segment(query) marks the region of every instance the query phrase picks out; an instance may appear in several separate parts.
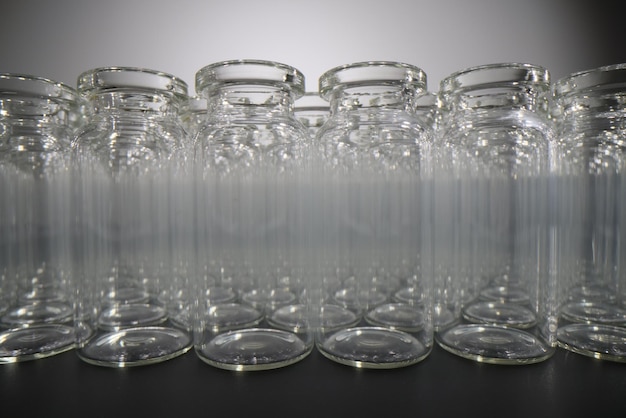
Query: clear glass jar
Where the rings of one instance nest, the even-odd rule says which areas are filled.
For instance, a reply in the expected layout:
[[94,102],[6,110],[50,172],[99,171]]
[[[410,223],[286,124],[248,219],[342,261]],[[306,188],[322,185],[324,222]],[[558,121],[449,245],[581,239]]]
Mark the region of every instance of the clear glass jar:
[[76,170],[75,205],[78,232],[74,247],[75,265],[80,274],[78,311],[75,323],[78,356],[86,362],[102,366],[123,367],[149,364],[163,361],[189,351],[192,342],[188,279],[179,268],[182,248],[177,240],[183,236],[177,229],[185,206],[176,182],[181,169],[185,164],[185,132],[180,123],[179,109],[187,99],[187,84],[172,75],[148,69],[123,67],[102,67],[83,72],[78,79],[78,90],[88,103],[88,121],[75,138],[73,149]]
[[196,90],[208,102],[208,118],[196,137],[195,146],[198,245],[197,322],[195,328],[195,351],[202,360],[215,367],[233,370],[259,370],[276,368],[292,364],[306,357],[313,349],[313,340],[306,265],[308,261],[305,243],[309,216],[305,183],[308,164],[306,152],[309,142],[306,129],[293,115],[294,101],[304,93],[304,77],[297,69],[281,63],[257,60],[236,60],[213,63],[202,68],[196,73]]
[[450,75],[440,83],[441,125],[437,140],[437,170],[435,176],[435,241],[436,313],[436,339],[443,348],[459,356],[482,362],[502,364],[527,364],[545,360],[554,353],[556,345],[555,275],[550,266],[555,257],[551,220],[551,149],[553,138],[549,116],[551,87],[548,70],[528,64],[504,63],[469,68]]
[[559,260],[560,278],[560,312],[558,336],[559,345],[571,351],[596,358],[622,362],[626,362],[626,269],[623,262],[626,258],[626,192],[626,64],[619,64],[573,73],[554,83],[555,113],[558,117],[559,183],[559,223],[561,256]]
[[330,106],[329,102],[320,97],[319,92],[307,92],[295,102],[294,109],[295,116],[307,129],[311,138],[315,138],[318,130],[323,125],[330,115]]
[[73,281],[70,258],[69,173],[69,160],[72,131],[71,119],[77,114],[77,95],[74,89],[61,83],[35,76],[9,73],[1,73],[0,78],[0,187],[2,191],[0,206],[0,364],[43,358],[74,348],[73,317]]
[[316,347],[326,357],[341,364],[365,368],[394,368],[412,365],[427,357],[433,345],[433,332],[431,316],[431,274],[429,266],[429,185],[432,180],[428,169],[432,130],[415,114],[415,101],[426,89],[426,74],[416,66],[395,62],[373,61],[345,65],[328,70],[319,79],[320,95],[330,102],[331,114],[316,136],[321,153],[315,178],[321,183],[317,218],[321,229],[319,299],[316,303],[320,312],[316,335]]

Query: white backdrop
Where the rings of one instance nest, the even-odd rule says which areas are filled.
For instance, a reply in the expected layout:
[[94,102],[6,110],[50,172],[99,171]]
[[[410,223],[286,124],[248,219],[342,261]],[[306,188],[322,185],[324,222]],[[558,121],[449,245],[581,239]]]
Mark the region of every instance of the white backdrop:
[[250,58],[275,60],[294,66],[305,74],[308,91],[316,90],[318,77],[332,67],[353,62],[372,60],[395,60],[417,65],[427,73],[429,90],[436,90],[441,79],[452,72],[474,65],[508,61],[527,62],[546,66],[555,80],[571,72],[626,60],[626,47],[614,48],[611,37],[618,31],[611,21],[617,21],[618,14],[614,11],[593,8],[594,2],[559,0],[439,0],[429,1],[407,0],[229,0],[225,1],[163,0],[0,0],[0,72],[18,72],[51,78],[74,86],[80,72],[96,67],[113,65],[146,67],[171,73],[185,80],[193,95],[195,72],[203,66],[220,60]]

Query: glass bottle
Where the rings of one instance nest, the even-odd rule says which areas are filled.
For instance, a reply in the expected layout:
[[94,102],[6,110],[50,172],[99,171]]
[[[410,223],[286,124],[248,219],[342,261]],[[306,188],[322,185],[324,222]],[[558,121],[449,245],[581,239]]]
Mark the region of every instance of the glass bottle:
[[437,140],[437,168],[435,186],[436,281],[443,284],[438,301],[440,316],[435,338],[443,348],[459,356],[478,361],[501,364],[527,364],[545,360],[553,354],[556,346],[555,277],[551,264],[555,256],[550,220],[553,191],[550,187],[552,130],[549,117],[550,101],[550,83],[548,70],[528,64],[504,63],[469,68],[452,74],[442,81],[439,93],[441,101],[441,125]]
[[71,270],[69,233],[70,229],[69,204],[69,161],[72,126],[71,121],[77,113],[77,94],[73,88],[46,78],[3,72],[0,76],[0,186],[3,195],[0,204],[0,363],[10,363],[47,357],[74,348],[73,317],[73,279]]
[[573,73],[555,82],[554,89],[556,114],[558,119],[559,183],[560,270],[560,312],[558,336],[559,346],[574,352],[596,358],[621,362],[626,362],[626,269],[623,265],[626,257],[626,182],[626,64],[616,64]]
[[235,60],[214,63],[201,68],[196,75],[196,90],[208,102],[208,116],[195,141],[195,173],[197,202],[198,252],[197,324],[194,329],[195,352],[202,360],[215,367],[232,370],[264,370],[290,365],[306,357],[313,349],[313,340],[306,265],[308,261],[305,245],[308,214],[306,184],[308,136],[304,127],[293,115],[294,101],[304,93],[304,76],[297,69],[281,63],[259,60]]
[[429,265],[430,206],[429,185],[432,180],[428,167],[431,130],[416,114],[416,99],[426,91],[426,74],[416,66],[395,62],[374,61],[349,64],[328,70],[319,79],[320,95],[330,102],[331,116],[318,132],[316,142],[321,146],[316,177],[320,182],[319,228],[322,232],[320,251],[319,315],[316,336],[317,349],[326,357],[341,364],[364,368],[395,368],[415,364],[428,356],[433,345],[433,333],[431,311],[431,269]]
[[295,116],[307,129],[311,138],[315,138],[316,134],[319,129],[325,122],[328,118],[330,113],[330,107],[329,102],[320,97],[319,92],[308,92],[295,101],[294,110]]
[[76,167],[75,202],[77,235],[74,247],[75,264],[80,275],[78,309],[75,323],[78,356],[86,362],[102,366],[123,367],[157,363],[177,356],[191,349],[192,338],[190,317],[188,277],[181,275],[178,266],[180,232],[176,228],[180,223],[185,200],[175,182],[181,166],[186,165],[185,132],[180,123],[179,109],[187,99],[187,84],[172,75],[149,69],[126,67],[103,67],[86,71],[78,77],[78,90],[88,104],[88,121],[74,139],[73,152]]

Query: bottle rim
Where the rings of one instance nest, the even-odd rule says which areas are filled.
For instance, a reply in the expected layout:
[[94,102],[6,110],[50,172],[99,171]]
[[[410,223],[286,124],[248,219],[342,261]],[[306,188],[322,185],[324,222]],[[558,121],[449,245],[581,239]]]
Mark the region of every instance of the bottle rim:
[[550,86],[550,74],[548,70],[541,66],[529,63],[507,62],[509,63],[497,63],[474,66],[454,72],[443,79],[440,83],[440,91],[443,93],[450,93],[454,91],[471,90],[501,85],[529,84]]
[[437,105],[438,97],[437,93],[436,93],[432,91],[424,91],[421,95],[416,98],[415,101],[416,106],[425,107],[435,106]]
[[151,69],[138,67],[124,67],[110,66],[108,67],[100,67],[88,70],[79,75],[76,89],[80,92],[87,92],[97,90],[106,90],[129,89],[149,90],[156,92],[170,93],[180,96],[188,96],[188,86],[185,81],[169,73]]
[[78,92],[73,88],[63,83],[47,78],[28,74],[16,73],[0,73],[0,98],[10,98],[20,96],[24,96],[75,102],[78,100]]
[[616,64],[612,64],[575,72],[561,78],[554,83],[554,94],[556,98],[561,97],[597,89],[604,89],[608,88],[621,90],[626,94],[626,63],[620,63]]
[[299,98],[304,94],[305,80],[303,73],[294,67],[283,63],[269,60],[245,59],[239,59],[237,60],[228,60],[216,62],[205,66],[196,72],[195,81],[196,91],[200,92],[216,88],[225,85],[272,85],[277,84],[289,90]]
[[363,85],[404,85],[408,84],[418,89],[426,89],[427,83],[427,75],[422,69],[414,65],[406,63],[393,61],[363,61],[338,66],[330,69],[323,73],[319,79],[319,90],[320,94],[324,99],[329,100],[331,92],[338,86],[349,87]]
[[190,111],[207,111],[207,100],[204,98],[197,96],[192,96],[188,98],[187,102],[187,106]]
[[311,110],[330,111],[330,103],[319,95],[319,93],[315,91],[311,92],[307,92],[297,100],[294,104],[294,111],[307,111]]

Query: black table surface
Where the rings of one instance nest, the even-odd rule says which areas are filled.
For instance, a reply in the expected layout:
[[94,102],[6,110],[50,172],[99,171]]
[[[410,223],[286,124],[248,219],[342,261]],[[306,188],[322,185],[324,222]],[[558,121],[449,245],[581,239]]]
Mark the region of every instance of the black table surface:
[[95,366],[82,362],[72,351],[44,359],[0,366],[0,417],[56,417],[101,416],[176,417],[193,415],[207,417],[242,416],[277,417],[588,417],[626,417],[626,364],[597,360],[559,349],[549,360],[534,365],[512,366],[483,364],[457,357],[436,346],[427,358],[416,365],[393,370],[364,370],[336,364],[315,351],[299,363],[276,370],[236,372],[217,369],[201,361],[192,350],[177,358],[158,364],[122,369]]

